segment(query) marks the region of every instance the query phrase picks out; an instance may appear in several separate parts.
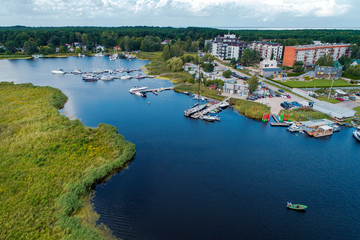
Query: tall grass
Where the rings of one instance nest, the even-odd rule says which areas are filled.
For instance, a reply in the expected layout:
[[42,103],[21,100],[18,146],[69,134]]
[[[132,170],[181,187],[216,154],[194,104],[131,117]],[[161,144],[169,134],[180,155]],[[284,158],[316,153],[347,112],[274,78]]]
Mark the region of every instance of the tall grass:
[[240,114],[244,115],[244,116],[252,119],[261,120],[263,116],[264,113],[270,113],[270,107],[260,103],[247,101],[246,100],[238,99],[231,98],[230,101],[231,104],[238,110]]
[[117,134],[116,128],[102,123],[96,128],[87,128],[78,120],[72,121],[58,112],[57,108],[61,108],[67,100],[66,96],[56,89],[48,87],[36,87],[30,84],[0,83],[0,230],[0,239],[103,239],[104,235],[91,227],[82,225],[81,217],[77,214],[83,205],[82,197],[87,194],[94,184],[118,169],[131,160],[135,153],[135,148],[133,144],[126,142],[122,136]]

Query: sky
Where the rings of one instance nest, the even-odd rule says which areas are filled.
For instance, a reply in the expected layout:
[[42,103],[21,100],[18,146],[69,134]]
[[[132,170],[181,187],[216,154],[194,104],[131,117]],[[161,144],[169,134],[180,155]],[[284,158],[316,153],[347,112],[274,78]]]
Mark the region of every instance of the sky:
[[360,11],[359,0],[0,0],[0,26],[12,26],[16,25],[31,26],[161,26],[184,27],[192,26],[205,27],[230,28],[236,27],[243,28],[359,28]]

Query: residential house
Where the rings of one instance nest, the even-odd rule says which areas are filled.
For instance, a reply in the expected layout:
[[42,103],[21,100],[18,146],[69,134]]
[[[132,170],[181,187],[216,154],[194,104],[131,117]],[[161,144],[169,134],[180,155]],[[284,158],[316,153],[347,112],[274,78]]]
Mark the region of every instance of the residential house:
[[275,68],[279,67],[277,65],[277,61],[275,60],[264,60],[260,62],[260,67],[263,68]]
[[355,59],[353,60],[352,60],[350,65],[355,67],[356,66],[360,64],[360,59]]
[[316,78],[340,78],[342,75],[342,67],[338,67],[320,66],[316,66],[315,69],[314,73]]
[[281,59],[282,57],[283,50],[283,46],[279,43],[270,42],[260,41],[254,41],[250,46],[250,48],[258,51],[260,55],[260,57],[266,60]]

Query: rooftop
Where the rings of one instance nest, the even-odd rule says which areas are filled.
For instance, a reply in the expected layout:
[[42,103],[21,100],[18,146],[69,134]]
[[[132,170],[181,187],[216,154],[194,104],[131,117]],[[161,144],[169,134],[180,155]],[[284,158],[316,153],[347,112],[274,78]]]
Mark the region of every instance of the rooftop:
[[290,46],[293,47],[296,49],[310,48],[327,47],[345,46],[350,46],[350,44],[348,43],[337,43],[329,44],[331,43],[327,43],[323,44],[316,44],[304,45]]

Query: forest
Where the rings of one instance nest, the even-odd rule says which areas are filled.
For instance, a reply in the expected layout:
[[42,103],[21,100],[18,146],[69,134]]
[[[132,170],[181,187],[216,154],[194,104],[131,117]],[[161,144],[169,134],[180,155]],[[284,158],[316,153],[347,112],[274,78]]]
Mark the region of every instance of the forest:
[[[56,47],[61,52],[67,52],[66,44],[74,45],[75,41],[85,47],[87,51],[94,51],[99,44],[107,48],[111,48],[115,46],[120,46],[122,50],[129,51],[137,50],[148,51],[157,51],[162,50],[161,41],[166,40],[174,41],[180,40],[189,45],[184,49],[190,49],[189,52],[193,52],[195,48],[201,50],[205,47],[205,40],[212,39],[218,35],[228,34],[228,30],[209,28],[190,27],[184,28],[162,27],[147,27],[143,26],[131,27],[35,27],[15,26],[11,27],[0,27],[0,54],[13,54],[22,50],[27,54],[39,53],[48,54],[55,53]],[[360,45],[360,30],[231,30],[230,33],[236,34],[241,40],[250,42],[254,41],[269,40],[278,42],[285,46],[295,45],[310,44],[314,40],[318,40],[323,42],[338,43],[343,42]]]

